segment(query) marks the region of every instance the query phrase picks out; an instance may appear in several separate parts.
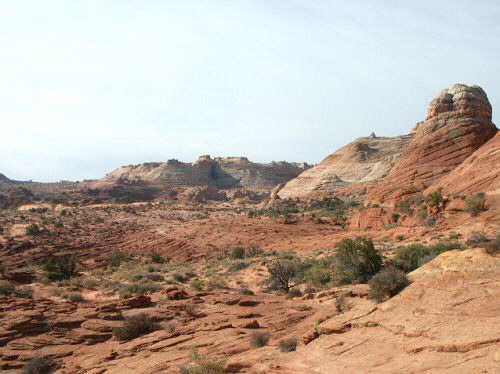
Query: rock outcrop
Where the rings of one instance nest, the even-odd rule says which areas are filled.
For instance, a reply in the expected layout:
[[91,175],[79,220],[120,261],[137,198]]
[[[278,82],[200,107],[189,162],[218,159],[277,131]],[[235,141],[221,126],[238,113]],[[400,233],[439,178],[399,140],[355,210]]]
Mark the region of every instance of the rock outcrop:
[[478,192],[483,192],[493,195],[500,195],[500,133],[497,133],[494,137],[481,147],[450,173],[432,185],[427,192],[431,192],[442,187],[444,195],[469,195]]
[[315,194],[328,193],[337,189],[356,183],[362,183],[375,181],[385,176],[392,168],[411,141],[411,136],[387,137],[376,137],[373,133],[371,136],[359,138],[353,142],[339,149],[322,161],[316,166],[306,171],[296,178],[288,182],[279,193],[280,198],[299,198]]
[[423,191],[435,182],[447,175],[463,162],[496,134],[498,128],[491,122],[492,116],[492,108],[484,91],[479,86],[468,86],[461,84],[457,84],[445,90],[430,103],[426,120],[418,124],[413,133],[412,141],[396,164],[385,178],[378,183],[368,194],[366,203],[390,204],[399,199],[403,199],[412,194]]
[[271,190],[274,186],[294,178],[307,169],[310,165],[284,162],[274,162],[266,164],[254,163],[244,157],[212,158],[207,155],[200,157],[195,163],[186,163],[174,160],[136,165],[123,166],[111,172],[94,184],[94,188],[104,188],[114,185],[139,181],[145,182],[158,187],[181,188],[200,186],[209,186],[217,188],[243,188],[255,190]]

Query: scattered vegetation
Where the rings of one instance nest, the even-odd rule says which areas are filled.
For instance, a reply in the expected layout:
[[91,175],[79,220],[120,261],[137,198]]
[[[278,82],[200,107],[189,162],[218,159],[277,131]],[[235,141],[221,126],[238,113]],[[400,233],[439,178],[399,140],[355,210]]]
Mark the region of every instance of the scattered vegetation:
[[335,256],[334,273],[338,284],[365,283],[382,268],[382,258],[380,254],[375,248],[371,239],[362,237],[354,239],[343,239],[337,246],[338,250]]
[[270,335],[268,332],[258,331],[251,334],[251,346],[255,348],[259,348],[268,345],[270,339]]
[[304,273],[306,266],[301,260],[295,257],[290,258],[278,258],[268,265],[268,270],[271,276],[265,281],[269,290],[281,291],[287,293],[294,287],[304,282],[303,281]]
[[126,253],[122,252],[115,252],[108,258],[107,263],[108,267],[115,271],[119,268],[122,263],[130,261],[130,255]]
[[442,190],[441,188],[431,193],[425,197],[425,201],[429,207],[436,209],[441,207],[444,201],[444,199],[442,194]]
[[75,255],[67,255],[56,258],[51,257],[47,261],[42,267],[42,269],[45,273],[48,279],[53,280],[69,279],[73,277],[77,274],[77,261]]
[[279,343],[279,347],[281,352],[288,352],[295,351],[297,347],[298,343],[298,339],[294,337],[294,338],[285,339],[280,341]]
[[22,371],[23,374],[48,374],[54,371],[56,365],[53,360],[48,357],[35,357],[29,361],[24,367]]
[[38,225],[34,223],[30,225],[26,228],[26,234],[30,236],[37,236],[41,234],[41,231]]
[[347,296],[344,294],[342,294],[335,299],[335,307],[338,313],[343,313],[351,309],[351,305],[348,301]]
[[14,285],[9,281],[5,280],[0,280],[0,295],[9,295],[14,293],[15,289]]
[[162,287],[153,282],[147,281],[143,281],[141,282],[137,282],[130,284],[122,286],[120,290],[120,297],[123,299],[131,298],[130,297],[135,294],[149,294],[160,290]]
[[466,209],[465,211],[471,215],[472,217],[476,217],[477,216],[482,212],[486,210],[485,203],[485,194],[482,192],[480,192],[468,197],[465,199]]
[[432,245],[412,244],[405,246],[399,247],[395,253],[394,262],[395,265],[406,272],[411,272],[427,262],[433,259],[443,252],[455,249],[463,248],[461,244],[457,242],[440,242]]
[[136,338],[150,333],[160,329],[160,326],[153,321],[154,320],[142,313],[130,317],[126,319],[122,327],[120,327],[113,329],[113,334],[117,340],[122,341],[129,341]]
[[234,248],[231,254],[231,259],[241,259],[245,258],[245,252],[244,248],[240,247],[235,247],[237,248]]
[[377,302],[381,302],[396,295],[408,285],[409,281],[406,276],[405,273],[400,270],[393,267],[386,267],[378,273],[368,282],[370,289],[369,297]]
[[205,284],[202,280],[197,279],[190,281],[190,287],[195,290],[198,291],[204,290]]
[[199,354],[197,350],[193,348],[190,355],[191,360],[191,364],[189,366],[180,368],[180,374],[225,374],[225,365],[227,360],[224,358],[215,358],[205,355]]

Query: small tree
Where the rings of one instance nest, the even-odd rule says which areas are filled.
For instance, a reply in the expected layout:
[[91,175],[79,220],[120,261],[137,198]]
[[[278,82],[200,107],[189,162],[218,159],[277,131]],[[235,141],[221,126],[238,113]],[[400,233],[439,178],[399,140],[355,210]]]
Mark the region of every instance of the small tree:
[[362,237],[354,239],[344,239],[337,245],[338,251],[335,255],[335,265],[334,265],[336,281],[340,284],[361,283],[365,283],[382,268],[382,258],[380,254],[375,248],[371,239]]
[[33,223],[34,224],[29,225],[26,230],[26,234],[30,236],[36,236],[40,235],[41,231],[38,225]]
[[436,191],[433,192],[426,196],[425,200],[430,208],[438,208],[443,204],[444,200],[442,193],[442,188],[441,188]]
[[465,201],[466,206],[466,210],[470,215],[474,217],[479,215],[482,212],[486,210],[485,203],[485,194],[481,192],[480,192],[466,198]]
[[389,267],[382,270],[378,273],[368,282],[370,289],[369,297],[379,302],[381,302],[394,296],[406,287],[410,283],[405,274],[405,273],[393,267]]
[[271,264],[267,266],[270,276],[266,281],[270,290],[278,290],[288,294],[290,289],[302,283],[303,283],[304,273],[306,266],[299,259],[295,258],[288,259],[289,258],[277,259]]

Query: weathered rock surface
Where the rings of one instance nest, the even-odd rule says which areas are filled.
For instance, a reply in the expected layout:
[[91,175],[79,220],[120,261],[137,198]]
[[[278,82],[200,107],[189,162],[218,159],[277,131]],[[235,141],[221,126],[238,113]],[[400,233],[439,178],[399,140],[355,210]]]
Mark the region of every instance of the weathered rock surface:
[[500,257],[490,255],[480,248],[471,250],[446,252],[409,275],[413,283],[400,294],[384,303],[376,305],[368,301],[353,302],[353,307],[345,313],[337,315],[318,325],[315,333],[312,329],[306,333],[303,341],[308,344],[291,353],[277,354],[272,362],[261,356],[259,364],[254,365],[255,372],[290,373],[422,373],[426,372],[453,373],[495,373],[498,368],[498,352],[500,340],[500,284]]
[[301,174],[296,178],[289,181],[279,192],[280,198],[298,198],[320,193],[327,192],[355,183],[361,183],[375,181],[385,176],[391,169],[411,141],[410,135],[395,137],[379,137],[373,136],[360,138],[336,151],[314,167]]
[[208,156],[201,156],[195,163],[186,163],[175,160],[170,160],[166,162],[157,162],[125,166],[116,169],[94,184],[94,187],[102,188],[110,185],[126,183],[132,181],[141,181],[151,183],[152,185],[173,188],[179,187],[210,186],[218,188],[228,188],[241,187],[258,190],[269,190],[280,183],[285,182],[297,176],[310,166],[309,165],[284,162],[274,162],[266,164],[253,163],[244,157],[212,158]]
[[442,188],[445,195],[469,195],[478,192],[483,192],[492,195],[500,195],[500,133],[497,133],[494,137],[481,147],[450,173],[432,185],[427,192],[430,192]]
[[366,203],[382,203],[389,204],[404,197],[424,190],[432,184],[447,175],[463,162],[496,134],[498,128],[491,122],[492,108],[485,93],[479,86],[468,86],[461,84],[457,84],[445,90],[430,103],[427,119],[423,122],[419,123],[414,131],[412,141],[396,164],[387,176],[376,185],[368,194]]

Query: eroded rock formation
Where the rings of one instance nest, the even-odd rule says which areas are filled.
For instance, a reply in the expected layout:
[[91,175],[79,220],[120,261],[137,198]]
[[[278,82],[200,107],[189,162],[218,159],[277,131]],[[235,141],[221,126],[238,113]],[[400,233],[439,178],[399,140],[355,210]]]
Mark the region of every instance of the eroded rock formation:
[[353,142],[341,148],[326,158],[316,166],[306,171],[296,178],[288,182],[279,193],[280,198],[298,198],[314,194],[320,194],[344,187],[354,183],[361,183],[375,181],[386,175],[391,169],[411,141],[411,136],[387,137],[376,137],[373,133],[371,136],[359,138]]
[[367,197],[367,203],[383,203],[388,204],[412,194],[423,191],[433,183],[446,176],[496,134],[498,128],[491,122],[492,116],[492,108],[484,91],[479,86],[468,86],[461,84],[456,84],[443,92],[430,103],[426,120],[418,124],[413,133],[412,141],[399,160],[384,179],[379,182],[369,193]]

